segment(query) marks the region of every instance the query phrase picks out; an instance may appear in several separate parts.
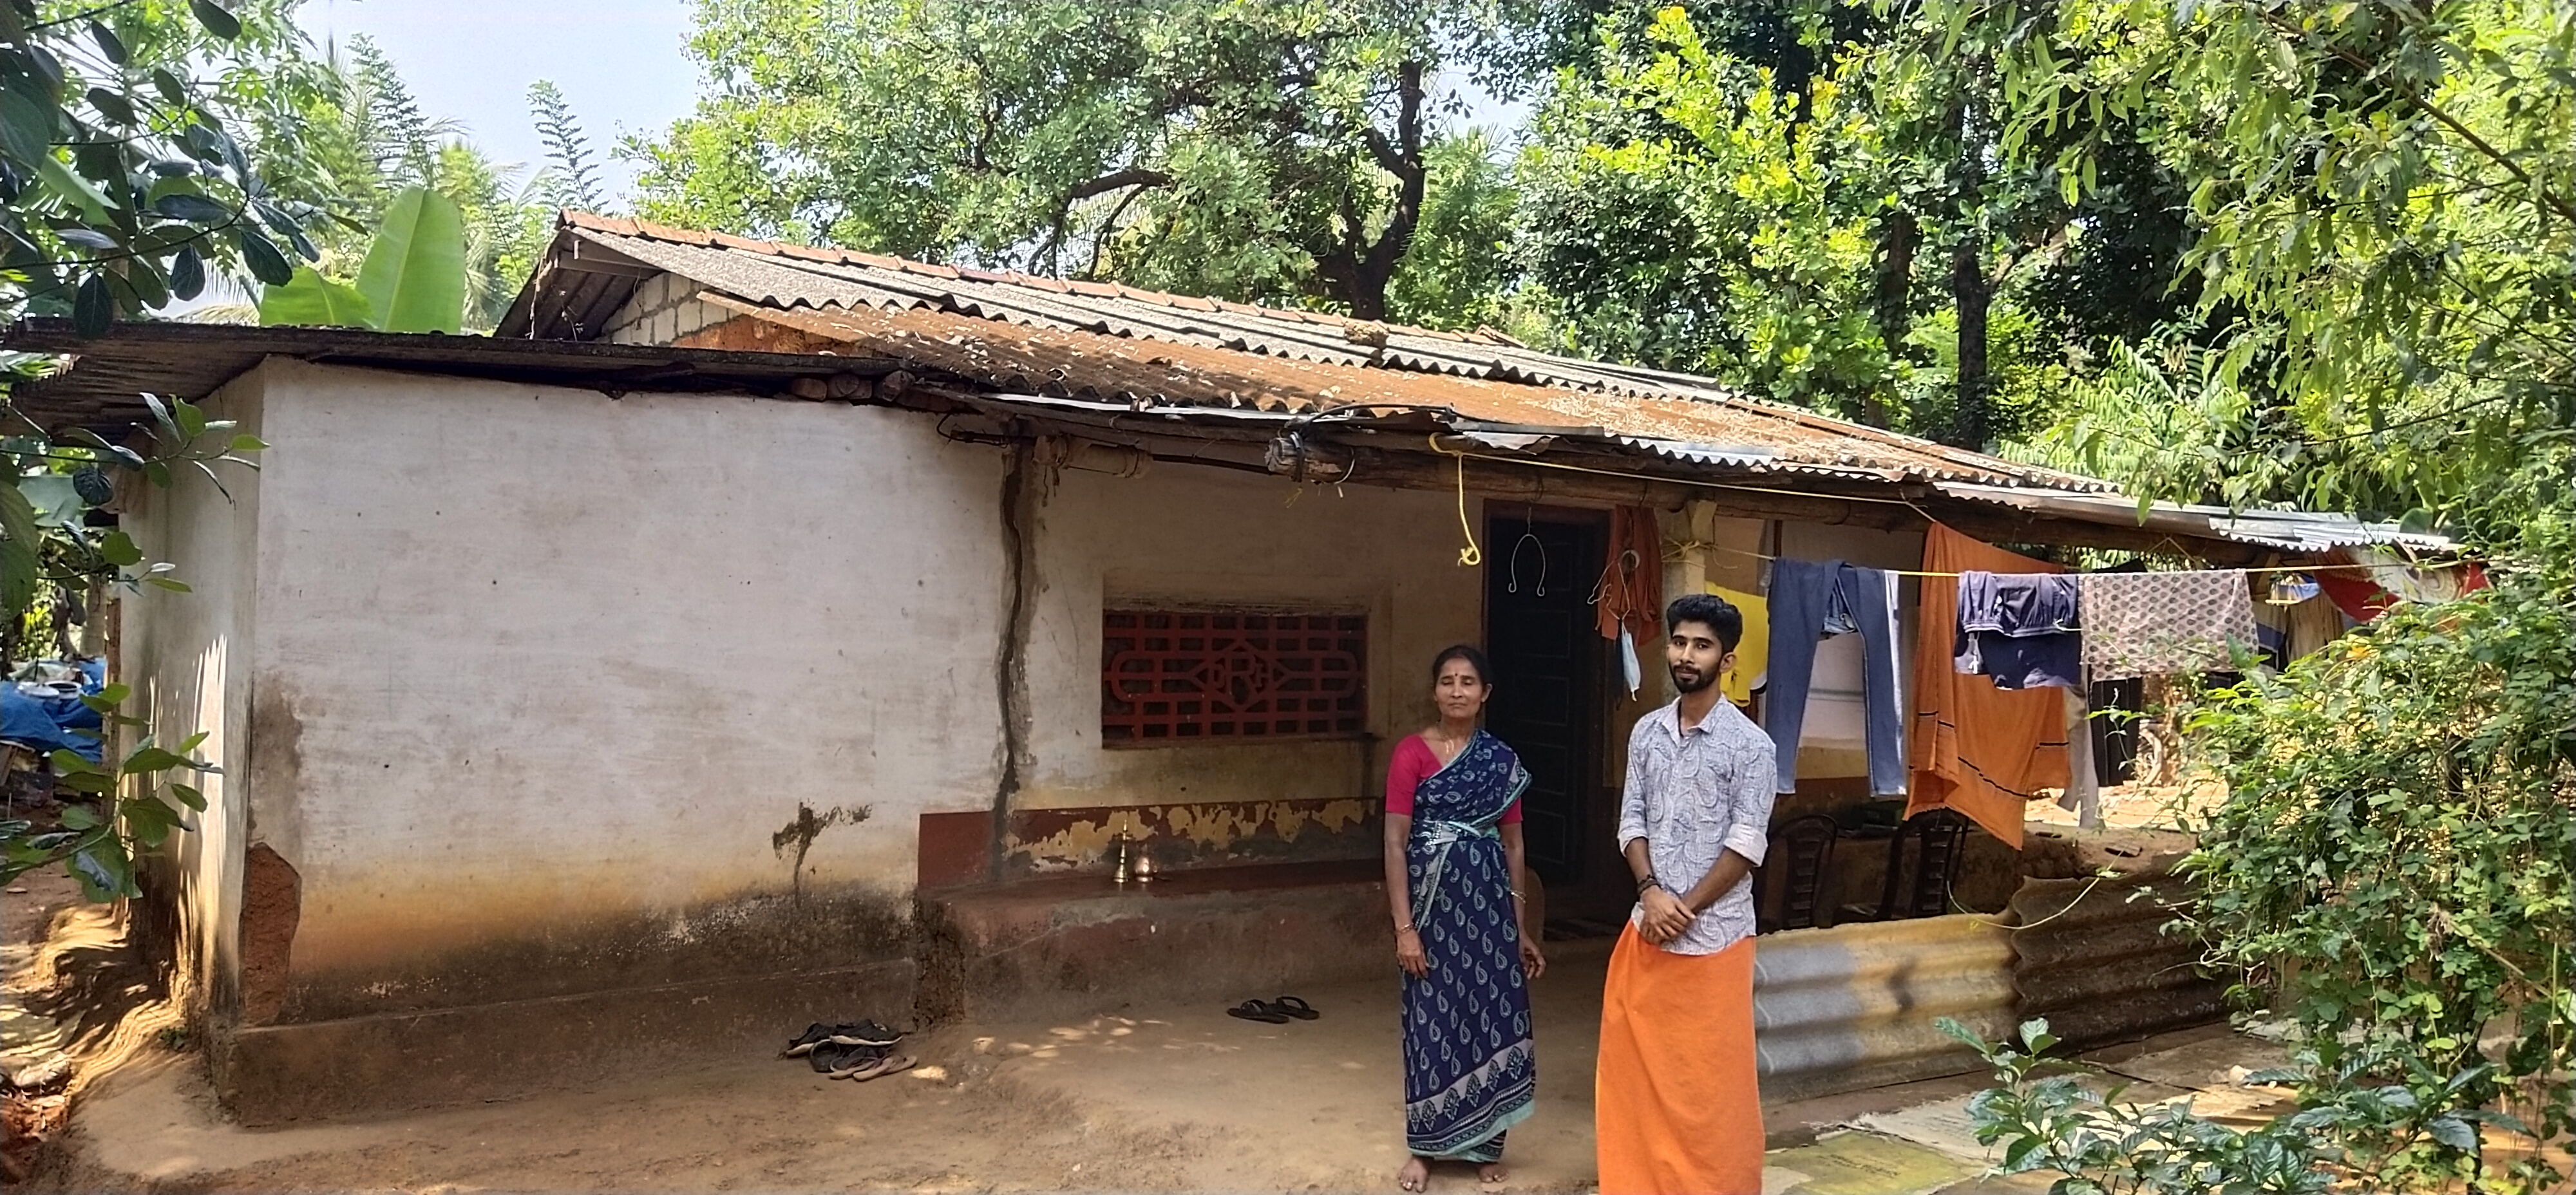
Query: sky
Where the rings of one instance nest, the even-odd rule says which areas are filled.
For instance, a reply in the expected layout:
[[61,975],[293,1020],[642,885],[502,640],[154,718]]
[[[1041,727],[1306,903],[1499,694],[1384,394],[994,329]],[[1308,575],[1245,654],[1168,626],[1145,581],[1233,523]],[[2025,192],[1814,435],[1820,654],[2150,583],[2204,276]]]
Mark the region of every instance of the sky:
[[589,137],[613,202],[623,200],[631,187],[634,165],[607,159],[623,133],[657,132],[692,109],[698,76],[683,47],[691,30],[690,7],[671,0],[306,0],[299,21],[318,43],[364,33],[393,60],[428,118],[456,120],[496,161],[536,166],[544,157],[525,98],[530,83],[549,78],[561,89]]
[[[610,150],[626,132],[658,133],[693,107],[699,76],[684,47],[692,26],[690,5],[680,0],[306,0],[299,19],[317,43],[364,33],[394,61],[428,118],[456,120],[496,161],[534,166],[544,159],[526,102],[527,86],[539,78],[552,79],[572,106],[599,160],[611,207],[622,207],[632,188],[634,164],[610,160]],[[1471,123],[1516,128],[1527,107],[1473,94]]]

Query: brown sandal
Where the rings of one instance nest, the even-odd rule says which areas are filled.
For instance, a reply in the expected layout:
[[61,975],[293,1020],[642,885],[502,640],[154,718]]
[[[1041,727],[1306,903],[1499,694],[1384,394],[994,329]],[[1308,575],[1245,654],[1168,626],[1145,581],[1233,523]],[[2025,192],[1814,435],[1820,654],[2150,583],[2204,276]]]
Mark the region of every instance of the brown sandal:
[[916,1060],[908,1055],[891,1055],[879,1060],[877,1065],[854,1074],[852,1078],[858,1082],[864,1082],[909,1070],[916,1066]]

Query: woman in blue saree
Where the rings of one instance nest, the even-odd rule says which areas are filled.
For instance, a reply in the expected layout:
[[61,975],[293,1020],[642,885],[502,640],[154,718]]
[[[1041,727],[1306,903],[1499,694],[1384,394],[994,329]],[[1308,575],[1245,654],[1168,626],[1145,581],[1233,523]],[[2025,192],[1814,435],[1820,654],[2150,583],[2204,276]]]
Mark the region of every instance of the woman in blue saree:
[[1536,934],[1523,915],[1527,886],[1519,799],[1530,778],[1511,749],[1477,726],[1491,688],[1488,662],[1479,650],[1462,644],[1443,650],[1433,663],[1434,697],[1441,723],[1399,742],[1390,762],[1385,839],[1387,884],[1404,987],[1402,1020],[1408,1160],[1397,1177],[1403,1191],[1423,1191],[1432,1161],[1476,1162],[1482,1182],[1501,1182],[1505,1134],[1532,1111],[1535,1093],[1534,1051],[1526,983],[1545,969]]

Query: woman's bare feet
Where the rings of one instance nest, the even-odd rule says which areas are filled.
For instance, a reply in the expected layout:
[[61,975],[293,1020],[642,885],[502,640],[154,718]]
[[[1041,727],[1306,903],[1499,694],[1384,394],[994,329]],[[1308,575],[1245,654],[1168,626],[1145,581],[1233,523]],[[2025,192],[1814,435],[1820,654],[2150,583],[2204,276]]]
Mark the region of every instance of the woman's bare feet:
[[1409,1192],[1421,1192],[1426,1189],[1429,1171],[1428,1160],[1420,1156],[1411,1156],[1399,1170],[1398,1179],[1400,1189]]
[[1509,1175],[1508,1167],[1498,1161],[1479,1165],[1478,1176],[1480,1184],[1491,1186],[1499,1185],[1508,1181]]

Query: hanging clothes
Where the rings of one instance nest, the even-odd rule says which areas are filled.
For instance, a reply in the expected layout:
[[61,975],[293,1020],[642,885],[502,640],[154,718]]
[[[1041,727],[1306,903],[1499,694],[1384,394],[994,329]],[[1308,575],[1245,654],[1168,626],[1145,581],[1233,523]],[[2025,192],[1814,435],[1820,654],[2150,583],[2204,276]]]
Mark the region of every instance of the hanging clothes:
[[[1937,649],[1919,649],[1953,639],[1957,626],[1957,594],[1954,586],[1927,584],[1919,607],[1910,749],[1912,776],[1907,816],[1937,808],[1955,809],[2016,850],[2021,845],[2026,804],[2044,789],[2064,789],[2069,777],[2064,698],[2052,689],[1999,690],[1987,679],[1958,674],[1952,657]],[[1934,522],[1927,531],[1922,568],[1928,572],[2056,573],[2061,567],[1995,548]]]
[[2252,650],[2260,644],[2248,574],[2241,570],[2079,573],[2074,579],[2081,596],[2085,624],[2082,659],[2097,680],[2231,671],[2236,648]]
[[2058,803],[2060,808],[2079,814],[2079,825],[2089,828],[2101,826],[2099,762],[2094,749],[2098,741],[2091,732],[2092,714],[2088,689],[2068,687],[2064,696],[2068,721],[2069,781]]
[[1820,563],[1785,559],[1774,561],[1770,591],[1769,700],[1764,721],[1777,749],[1778,791],[1795,792],[1797,754],[1805,717],[1818,639],[1846,633],[1860,633],[1864,650],[1864,739],[1873,794],[1892,795],[1907,791],[1899,692],[1896,575],[1832,560]]
[[1743,634],[1736,650],[1736,668],[1721,679],[1721,687],[1726,697],[1740,707],[1751,707],[1754,693],[1766,686],[1769,655],[1769,616],[1767,599],[1763,596],[1708,583],[1706,590],[1738,609],[1743,619]]
[[[2258,655],[2261,662],[2275,670],[2286,667],[2292,657],[2289,651],[2290,605],[2270,600],[2258,600],[2253,603],[2253,615],[2256,623]],[[2280,592],[2276,581],[2275,593]]]
[[2345,616],[2333,600],[2323,595],[2287,607],[2286,655],[2292,660],[2300,659],[2323,648],[2347,630]]
[[2356,623],[2366,623],[2375,619],[2398,600],[2361,571],[2346,569],[2322,569],[2316,574],[2320,586],[2331,602]]
[[2096,682],[2089,688],[2088,709],[2092,757],[2095,763],[2097,784],[2104,788],[2131,783],[2135,770],[2140,723],[2145,709],[2144,682],[2140,677],[2121,680]]
[[2077,591],[2068,578],[2059,574],[2004,574],[1969,569],[1955,581],[1959,620],[1953,641],[1954,665],[1958,672],[1988,676],[2000,690],[2050,686],[2069,689],[2081,688],[2081,641]]
[[2329,599],[2356,623],[2367,623],[2399,601],[2447,601],[2485,587],[2488,583],[2482,569],[2474,562],[2444,569],[2415,569],[2400,556],[2383,548],[2346,548],[2338,553],[2343,560],[2368,568],[2321,568],[2314,577]]
[[1614,508],[1604,570],[1593,591],[1592,601],[1596,609],[1596,627],[1602,638],[1620,644],[1624,679],[1632,698],[1639,690],[1644,672],[1641,655],[1662,642],[1662,548],[1654,510],[1644,506]]

